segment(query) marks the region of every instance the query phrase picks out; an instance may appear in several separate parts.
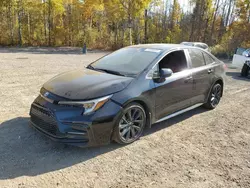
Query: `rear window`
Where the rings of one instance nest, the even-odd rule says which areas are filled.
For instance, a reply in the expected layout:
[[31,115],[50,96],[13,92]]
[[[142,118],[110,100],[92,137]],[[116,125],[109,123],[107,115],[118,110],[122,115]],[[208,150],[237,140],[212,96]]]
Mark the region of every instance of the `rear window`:
[[188,42],[183,42],[180,44],[184,45],[189,46],[194,46],[194,43]]
[[206,64],[210,64],[214,62],[214,60],[211,56],[204,52],[203,53],[203,54]]
[[205,44],[196,44],[195,46],[203,49],[207,49],[209,47]]
[[195,68],[200,67],[205,65],[205,63],[202,51],[197,49],[189,49],[189,51],[188,49],[189,53],[192,63],[192,67]]

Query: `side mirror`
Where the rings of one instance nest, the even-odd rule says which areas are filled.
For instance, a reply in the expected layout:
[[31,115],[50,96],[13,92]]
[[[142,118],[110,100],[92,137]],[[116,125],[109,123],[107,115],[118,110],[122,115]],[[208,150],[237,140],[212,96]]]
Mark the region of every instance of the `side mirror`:
[[167,68],[164,68],[160,70],[160,77],[162,78],[166,78],[172,76],[173,72],[171,69]]
[[173,73],[174,72],[170,69],[160,69],[162,70],[153,72],[153,77],[152,75],[153,80],[155,80],[157,82],[161,82],[165,81],[165,78],[170,77]]

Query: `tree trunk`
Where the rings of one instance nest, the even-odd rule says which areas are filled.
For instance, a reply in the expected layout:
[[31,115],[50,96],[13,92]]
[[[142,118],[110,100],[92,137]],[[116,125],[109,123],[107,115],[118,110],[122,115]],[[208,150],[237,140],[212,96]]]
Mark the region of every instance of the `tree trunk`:
[[28,33],[29,37],[28,35],[29,41],[29,45],[31,45],[31,30],[30,17],[30,13],[28,13]]
[[228,24],[229,18],[231,13],[231,9],[233,0],[230,0],[229,6],[226,18],[225,25],[226,27]]
[[118,27],[117,23],[114,23],[115,27],[115,34],[114,38],[115,48],[117,47],[118,37]]
[[[123,23],[122,26],[122,46],[121,47],[125,46],[124,45],[124,39],[125,31],[125,27]],[[124,23],[124,22],[125,21],[121,22]]]
[[198,11],[199,9],[198,14],[198,20],[197,24],[198,28],[197,30],[197,34],[195,38],[196,41],[200,41],[202,36],[202,31],[201,31],[203,27],[203,25],[204,19],[203,21],[204,15],[204,7],[205,5],[201,2],[199,0],[199,5],[198,3],[199,8]]
[[218,39],[217,43],[220,41],[224,33],[225,27],[224,26],[225,12],[225,5],[223,11],[223,12],[220,24],[219,34],[218,35]]
[[44,2],[43,8],[44,12],[43,10],[44,22],[44,39],[46,45],[47,43],[47,25],[46,12],[46,2]]
[[205,30],[204,31],[203,42],[207,43],[208,39],[208,28],[209,18],[206,19],[205,28],[204,26]]
[[132,22],[130,14],[129,15],[128,21],[129,27],[129,45],[132,45]]
[[217,16],[219,6],[220,2],[220,0],[216,0],[215,5],[216,5],[216,9],[213,16],[212,26],[210,35],[209,40],[209,45],[213,45],[213,35],[214,31],[215,23]]
[[11,1],[8,5],[8,13],[7,11],[8,24],[10,33],[10,37],[11,45],[14,45],[14,32],[13,21],[12,8],[12,4]]
[[144,29],[144,42],[147,43],[147,29],[148,25],[147,27],[148,20],[147,15],[148,10],[146,8],[145,10],[145,16],[144,20],[145,18],[144,24],[145,22]]
[[163,24],[162,28],[163,30],[162,35],[163,33],[162,38],[163,42],[166,38],[167,24],[167,2],[168,2],[167,0],[165,5],[164,3],[164,12],[163,23],[161,24]]
[[49,33],[49,44],[47,45],[51,46],[51,0],[49,0],[48,14],[48,19]]
[[21,16],[22,12],[22,1],[20,0],[18,2],[18,32],[19,44],[21,47],[23,42],[22,41],[22,31],[21,18],[22,14]]
[[71,15],[71,6],[72,5],[68,4],[68,46],[71,46],[72,45],[71,34],[71,26],[72,28],[71,23],[71,18],[72,20]]

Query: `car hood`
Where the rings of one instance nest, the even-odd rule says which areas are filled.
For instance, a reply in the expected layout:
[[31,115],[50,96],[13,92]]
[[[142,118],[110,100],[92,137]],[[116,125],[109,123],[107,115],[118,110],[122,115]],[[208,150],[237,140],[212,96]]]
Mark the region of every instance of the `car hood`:
[[92,99],[108,95],[113,93],[118,92],[126,88],[133,78],[114,75],[106,73],[96,71],[88,69],[84,69],[82,70],[76,70],[64,73],[61,74],[53,78],[44,84],[43,87],[48,91],[58,96],[73,100],[85,100]]

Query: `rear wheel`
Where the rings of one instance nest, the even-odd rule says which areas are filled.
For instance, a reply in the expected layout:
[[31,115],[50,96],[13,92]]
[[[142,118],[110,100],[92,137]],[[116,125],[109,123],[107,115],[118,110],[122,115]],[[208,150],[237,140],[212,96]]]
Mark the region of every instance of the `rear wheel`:
[[244,64],[242,69],[241,72],[241,76],[246,77],[248,76],[250,69],[250,67],[246,64]]
[[208,109],[212,109],[217,108],[215,107],[219,104],[222,94],[222,88],[221,84],[218,83],[214,85],[209,95],[209,97],[207,103],[204,104],[204,107]]
[[114,130],[114,136],[113,138],[117,143],[122,144],[128,144],[133,142],[138,139],[141,135],[144,129],[146,122],[146,114],[144,109],[140,104],[136,103],[130,103],[125,109],[122,115],[118,119],[117,124]]

